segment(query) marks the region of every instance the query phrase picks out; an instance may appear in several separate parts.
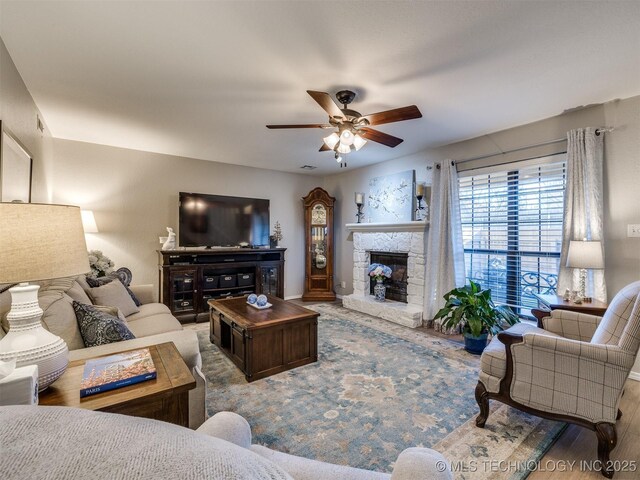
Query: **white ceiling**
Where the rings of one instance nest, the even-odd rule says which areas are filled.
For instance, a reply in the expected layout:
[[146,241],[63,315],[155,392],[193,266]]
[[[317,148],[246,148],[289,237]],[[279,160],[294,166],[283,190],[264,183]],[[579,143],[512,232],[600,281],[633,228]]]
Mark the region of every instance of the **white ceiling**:
[[304,163],[319,166],[313,173],[334,173],[340,171],[330,152],[318,153],[325,130],[266,130],[265,124],[326,122],[326,114],[306,93],[307,88],[334,93],[345,86],[361,93],[351,107],[365,114],[416,103],[424,118],[378,127],[383,131],[406,139],[395,149],[371,143],[349,157],[350,169],[559,114],[564,109],[640,94],[640,2],[445,1],[441,2],[292,1],[128,2],[1,2],[0,35],[55,137],[237,164],[297,172]]

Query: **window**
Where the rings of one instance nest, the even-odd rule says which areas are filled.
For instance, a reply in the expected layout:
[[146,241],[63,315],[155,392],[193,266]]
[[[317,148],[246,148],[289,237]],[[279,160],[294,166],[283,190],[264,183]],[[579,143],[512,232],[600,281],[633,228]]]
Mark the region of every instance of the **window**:
[[537,301],[532,293],[555,293],[562,240],[563,210],[566,175],[565,155],[561,154],[487,169],[460,173],[460,205],[465,257],[466,276],[486,288],[491,288],[494,301],[511,306],[520,314],[529,316],[531,308],[537,307]]

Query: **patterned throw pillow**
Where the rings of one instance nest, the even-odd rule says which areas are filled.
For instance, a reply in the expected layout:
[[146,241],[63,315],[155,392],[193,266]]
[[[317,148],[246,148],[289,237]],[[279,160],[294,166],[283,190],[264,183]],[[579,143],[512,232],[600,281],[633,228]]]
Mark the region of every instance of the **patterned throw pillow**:
[[73,307],[85,347],[89,347],[113,343],[136,338],[124,323],[117,317],[97,309],[92,305],[83,304],[74,300]]
[[129,287],[123,280],[123,278],[117,272],[113,272],[103,277],[96,278],[86,277],[86,282],[90,287],[95,288],[102,286],[116,279],[120,280],[130,296],[137,307],[141,307],[141,302],[137,298],[133,292]]

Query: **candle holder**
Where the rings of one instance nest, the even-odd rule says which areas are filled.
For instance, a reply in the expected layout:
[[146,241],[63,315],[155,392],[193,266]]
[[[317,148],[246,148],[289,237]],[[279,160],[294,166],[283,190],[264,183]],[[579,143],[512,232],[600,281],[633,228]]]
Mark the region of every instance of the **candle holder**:
[[426,183],[417,183],[416,186],[416,192],[417,206],[415,212],[415,220],[420,221],[426,219],[427,214],[426,207],[422,203],[426,190]]
[[363,209],[364,201],[364,194],[360,192],[356,192],[355,195],[355,201],[357,208],[356,219],[357,217],[357,223],[362,223],[362,221],[364,217]]

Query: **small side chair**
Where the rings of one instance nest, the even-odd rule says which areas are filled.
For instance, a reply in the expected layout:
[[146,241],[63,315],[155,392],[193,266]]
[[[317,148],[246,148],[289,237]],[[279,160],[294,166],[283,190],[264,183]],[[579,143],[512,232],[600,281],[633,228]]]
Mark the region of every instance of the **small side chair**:
[[608,457],[617,444],[616,420],[620,418],[619,404],[625,384],[640,348],[640,280],[628,285],[615,296],[603,317],[556,309],[542,319],[543,329],[524,323],[517,324],[494,337],[481,356],[481,369],[475,394],[480,410],[476,423],[478,427],[484,427],[489,415],[489,400],[494,399],[536,416],[575,424],[595,431],[598,439],[598,458],[602,467],[601,474],[611,479],[615,471]]

